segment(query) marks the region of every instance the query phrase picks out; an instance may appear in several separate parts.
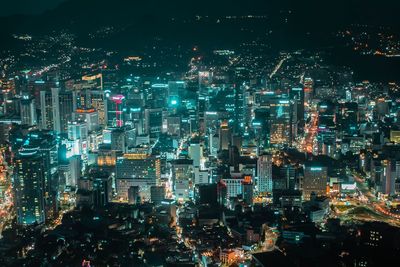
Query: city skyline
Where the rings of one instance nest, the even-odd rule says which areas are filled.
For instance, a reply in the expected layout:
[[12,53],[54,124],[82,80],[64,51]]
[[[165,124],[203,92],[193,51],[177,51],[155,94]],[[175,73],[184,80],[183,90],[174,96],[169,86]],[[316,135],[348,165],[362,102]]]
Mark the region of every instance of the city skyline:
[[391,1],[273,1],[251,0],[247,1],[205,0],[200,3],[183,1],[64,0],[59,3],[43,1],[22,7],[7,5],[0,13],[0,84],[0,266],[139,266],[143,267],[284,266],[396,266],[400,249],[400,26],[397,15],[400,5]]

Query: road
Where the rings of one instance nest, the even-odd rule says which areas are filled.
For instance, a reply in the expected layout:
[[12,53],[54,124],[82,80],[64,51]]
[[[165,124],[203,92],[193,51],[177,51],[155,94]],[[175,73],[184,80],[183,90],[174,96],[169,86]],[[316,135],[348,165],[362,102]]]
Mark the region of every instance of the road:
[[1,239],[1,234],[3,230],[12,220],[14,216],[13,207],[13,198],[12,189],[11,176],[9,172],[8,173],[8,168],[6,162],[4,161],[3,150],[1,150],[0,153],[0,237]]
[[373,193],[369,190],[365,182],[365,179],[356,173],[353,173],[353,176],[357,184],[357,187],[360,191],[362,195],[367,201],[368,204],[372,206],[375,211],[381,214],[389,217],[393,219],[398,220],[400,221],[400,215],[393,213],[390,212],[387,208],[384,202],[377,199]]
[[279,70],[282,66],[285,61],[291,57],[292,56],[288,55],[287,56],[281,59],[275,67],[271,74],[270,73],[269,78],[272,78]]
[[318,112],[314,111],[311,114],[311,120],[306,129],[306,131],[304,139],[301,145],[302,145],[302,150],[307,152],[308,153],[313,153],[315,150],[315,139],[317,135],[318,131]]
[[356,220],[361,221],[379,221],[387,223],[394,226],[400,227],[400,215],[391,213],[386,207],[385,202],[378,200],[375,196],[369,189],[365,182],[365,179],[358,174],[353,172],[353,176],[357,186],[357,196],[348,198],[343,201],[333,199],[331,203],[334,207],[334,213],[332,214],[334,217],[338,217],[344,221],[352,221]]
[[311,107],[308,113],[310,116],[310,120],[305,126],[304,132],[305,130],[305,132],[303,136],[298,140],[297,145],[298,150],[302,152],[312,153],[316,152],[315,145],[316,147],[315,139],[318,133],[318,113],[316,109],[312,107]]

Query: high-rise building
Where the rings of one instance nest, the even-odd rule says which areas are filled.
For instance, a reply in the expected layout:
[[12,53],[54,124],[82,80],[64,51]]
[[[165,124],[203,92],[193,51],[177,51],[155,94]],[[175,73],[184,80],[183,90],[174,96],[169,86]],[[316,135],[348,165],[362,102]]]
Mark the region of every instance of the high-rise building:
[[338,120],[339,120],[340,127],[342,134],[352,136],[357,134],[358,132],[358,104],[354,102],[347,102],[340,105],[339,108]]
[[243,202],[247,205],[252,205],[253,203],[253,192],[254,192],[253,188],[253,184],[251,183],[243,183],[242,186],[242,196]]
[[397,166],[398,161],[391,159],[387,159],[382,161],[382,166],[383,164],[384,169],[381,186],[381,192],[384,194],[390,195],[394,195],[395,193],[395,184],[396,180],[398,177],[396,172]]
[[178,137],[182,136],[181,135],[181,118],[178,116],[170,116],[166,118],[166,132],[170,135]]
[[25,124],[30,126],[35,125],[37,125],[37,117],[36,110],[35,99],[30,97],[27,95],[23,95],[20,101],[20,108],[21,124]]
[[72,155],[80,155],[82,159],[86,160],[87,155],[88,151],[88,141],[87,143],[88,136],[88,132],[87,123],[85,122],[74,122],[68,124],[68,138],[70,142],[71,145]]
[[327,185],[328,179],[327,168],[316,162],[307,162],[304,166],[304,171],[303,191],[303,199],[309,200],[312,193],[314,193],[318,196],[325,196],[327,192]]
[[178,100],[175,96],[172,100],[171,103],[166,102],[169,100],[168,95],[168,84],[160,83],[154,83],[151,85],[150,92],[151,92],[149,96],[148,102],[150,105],[150,107],[154,109],[161,108],[165,107],[166,105],[170,105],[172,108],[177,106],[178,102]]
[[72,122],[68,124],[68,139],[73,140],[78,140],[80,139],[85,141],[88,135],[88,130],[87,123],[85,122]]
[[307,103],[311,101],[313,97],[314,93],[314,83],[313,79],[309,77],[305,77],[304,80],[304,99],[305,103]]
[[123,201],[128,201],[128,189],[132,186],[139,186],[140,192],[143,196],[144,199],[150,199],[150,187],[156,185],[159,181],[161,175],[160,168],[160,159],[146,154],[124,154],[124,156],[117,159],[116,166],[116,188],[117,194],[119,199]]
[[197,112],[196,121],[194,121],[194,123],[200,135],[204,135],[206,130],[205,120],[205,116],[207,111],[209,108],[209,97],[204,95],[199,95],[198,99],[197,108]]
[[93,196],[93,203],[96,208],[98,208],[106,206],[112,199],[112,177],[108,174],[105,172],[98,172],[96,171],[89,174],[90,179],[93,181],[93,188],[92,192]]
[[15,194],[15,206],[17,214],[17,223],[21,225],[30,225],[36,223],[45,223],[45,182],[44,163],[39,152],[39,147],[25,147],[19,151],[15,159],[14,168],[14,182],[13,186]]
[[52,130],[58,133],[67,133],[68,129],[68,123],[72,121],[72,115],[74,104],[74,100],[73,93],[68,91],[61,91],[59,87],[54,87],[49,90],[44,90],[40,91],[41,122],[41,129]]
[[87,108],[94,108],[96,112],[97,111],[98,115],[99,125],[103,127],[107,125],[108,118],[107,109],[108,111],[108,106],[107,97],[105,93],[105,92],[98,90],[90,90],[89,93],[89,98],[90,106]]
[[77,186],[77,182],[81,175],[82,165],[81,157],[78,155],[77,155],[70,157],[68,160],[68,165],[70,174],[69,179],[66,184],[66,185],[70,186],[75,187]]
[[58,106],[58,113],[59,119],[55,120],[57,121],[59,120],[59,131],[55,130],[58,132],[63,133],[67,133],[68,131],[68,123],[72,121],[72,117],[74,109],[74,100],[73,93],[70,91],[62,91],[58,92],[58,99],[53,99],[58,102],[58,104],[56,103],[53,105]]
[[[52,109],[52,114],[53,130],[58,133],[61,133],[61,123],[60,104],[59,94],[60,92],[60,88],[56,87],[52,88],[51,89]],[[71,109],[71,114],[69,115],[72,115],[72,111]]]
[[157,138],[160,134],[162,132],[163,118],[163,113],[161,108],[156,108],[158,109],[145,109],[144,119],[145,119],[144,123],[145,133],[150,135],[150,138]]
[[88,109],[86,108],[77,108],[73,114],[73,118],[71,118],[75,121],[82,122],[87,122],[88,132],[91,132],[99,129],[99,119],[98,112],[93,108]]
[[296,189],[297,184],[296,183],[296,171],[295,167],[289,164],[285,165],[280,167],[280,174],[281,178],[285,181],[286,187],[285,185],[285,189],[289,189],[292,190]]
[[45,201],[45,211],[46,219],[53,218],[57,215],[58,207],[58,200],[59,184],[58,161],[58,144],[56,136],[54,132],[38,131],[34,131],[29,134],[27,139],[30,145],[38,147],[40,156],[43,162],[44,183]]
[[212,132],[210,132],[209,135],[208,143],[208,147],[209,155],[215,157],[217,157],[219,148],[219,136],[216,134]]
[[126,151],[126,136],[125,129],[123,128],[110,128],[111,132],[111,149],[115,151],[120,151],[123,153],[127,152]]
[[232,137],[231,130],[228,124],[228,122],[222,122],[220,126],[219,133],[219,140],[220,150],[228,150],[231,142]]
[[257,143],[261,150],[268,149],[270,145],[270,130],[269,117],[269,113],[268,109],[264,108],[259,108],[255,110],[254,111],[254,118],[252,121],[252,127],[254,130],[256,138]]
[[172,162],[172,173],[173,187],[176,199],[179,201],[183,201],[187,200],[192,196],[194,183],[194,173],[193,160],[185,159],[179,159]]
[[272,173],[272,156],[269,154],[264,154],[259,156],[257,163],[257,188],[259,193],[272,193],[273,188]]
[[252,205],[253,203],[254,186],[252,181],[252,177],[250,176],[245,176],[242,183],[242,198],[244,203],[248,205]]
[[201,159],[203,155],[203,149],[201,145],[201,144],[192,143],[189,147],[189,156],[193,161],[193,166],[196,167],[200,167]]
[[40,90],[40,103],[41,117],[40,121],[41,129],[48,130],[53,130],[54,122],[53,107],[52,96],[51,91],[46,90],[42,90],[41,92]]
[[225,185],[226,187],[228,200],[229,199],[240,197],[246,204],[251,205],[253,202],[253,188],[252,177],[249,175],[244,175],[240,173],[232,173],[228,176],[223,178],[222,181]]
[[270,131],[270,143],[277,145],[291,144],[292,138],[292,109],[292,105],[291,101],[287,98],[273,98],[269,100],[269,111],[270,117],[269,121]]
[[[320,154],[324,154],[326,155],[333,156],[334,149],[336,142],[336,123],[335,108],[334,104],[328,101],[324,101],[319,103],[318,108],[318,137],[317,135],[318,143],[318,150]],[[322,153],[324,147],[328,147],[329,149],[325,149],[327,153]]]
[[243,189],[242,184],[243,180],[241,176],[231,176],[233,177],[228,177],[223,179],[224,184],[226,185],[227,193],[227,198],[229,199],[237,197],[240,195],[242,195],[242,191]]
[[289,95],[291,100],[295,100],[296,105],[294,107],[296,110],[297,117],[292,120],[295,121],[302,125],[304,124],[304,118],[305,120],[304,114],[305,116],[304,99],[304,88],[302,87],[293,87],[295,88],[291,88]]

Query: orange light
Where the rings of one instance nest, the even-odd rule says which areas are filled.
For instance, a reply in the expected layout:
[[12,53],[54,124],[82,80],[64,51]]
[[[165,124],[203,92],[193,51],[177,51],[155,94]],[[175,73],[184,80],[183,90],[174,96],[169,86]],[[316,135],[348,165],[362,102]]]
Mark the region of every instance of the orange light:
[[244,176],[243,182],[247,184],[250,184],[252,181],[252,177],[249,175],[245,175],[247,176]]
[[91,109],[76,109],[76,113],[91,113],[95,112],[95,109],[93,108],[89,108]]

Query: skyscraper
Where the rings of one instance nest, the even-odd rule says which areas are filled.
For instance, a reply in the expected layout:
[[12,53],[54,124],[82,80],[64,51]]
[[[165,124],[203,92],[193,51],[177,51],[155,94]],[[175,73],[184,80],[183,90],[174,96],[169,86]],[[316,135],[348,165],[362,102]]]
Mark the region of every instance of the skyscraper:
[[304,170],[303,193],[303,198],[309,201],[311,193],[315,193],[318,196],[325,196],[327,191],[327,183],[328,179],[327,175],[327,167],[322,166],[315,162],[307,162],[304,166]]
[[53,120],[52,118],[53,124],[53,130],[57,132],[57,133],[61,133],[61,123],[60,104],[59,93],[60,89],[56,87],[51,89],[52,108],[52,112]]
[[37,125],[37,116],[36,112],[35,99],[30,97],[27,95],[23,95],[20,101],[20,109],[21,123],[24,124],[31,126],[33,125]]
[[264,154],[259,156],[257,164],[257,178],[258,176],[257,188],[259,193],[271,193],[273,188],[272,175],[272,156],[269,154]]
[[17,223],[21,225],[28,225],[36,223],[45,223],[45,202],[44,198],[45,192],[45,188],[44,165],[40,155],[38,147],[25,147],[19,151],[15,160],[14,167],[14,184],[13,184],[15,196],[15,204],[17,215]]
[[319,102],[318,109],[318,137],[317,135],[318,142],[318,148],[319,152],[327,155],[332,156],[334,149],[328,149],[327,153],[323,153],[323,147],[330,147],[334,148],[336,140],[336,126],[335,105],[329,101]]
[[229,127],[228,122],[222,122],[219,131],[219,137],[220,141],[219,142],[220,146],[220,150],[228,150],[230,145],[232,136],[231,131]]
[[280,170],[280,174],[281,178],[285,181],[286,185],[286,189],[294,190],[296,187],[297,186],[296,181],[296,171],[295,167],[289,164],[285,164],[287,165],[281,166]]
[[59,123],[59,132],[62,133],[67,133],[68,131],[68,123],[72,121],[72,117],[74,109],[74,102],[73,93],[70,91],[62,91],[57,93],[58,95],[58,100],[56,99],[54,100],[59,102],[54,104],[57,106],[58,104],[59,119],[56,119],[58,125]]
[[161,108],[156,108],[158,109],[145,109],[145,115],[144,117],[145,121],[144,126],[145,124],[145,133],[150,135],[151,138],[157,138],[162,131],[163,117],[163,113]]
[[200,167],[201,159],[203,155],[203,149],[201,145],[202,144],[194,143],[190,145],[188,151],[189,149],[189,156],[193,161],[193,166],[196,167]]
[[173,186],[176,198],[178,201],[182,201],[188,199],[192,192],[194,183],[194,166],[193,168],[194,161],[187,159],[178,159],[172,162],[172,176]]
[[54,121],[52,120],[54,119],[53,112],[53,107],[52,96],[51,91],[46,90],[42,90],[41,92],[40,90],[40,102],[41,118],[40,123],[41,129],[50,130],[54,129],[53,128]]
[[45,213],[46,219],[52,218],[56,215],[58,207],[58,202],[57,200],[58,196],[59,184],[58,163],[58,145],[56,137],[52,132],[42,131],[34,131],[29,134],[28,137],[29,144],[38,147],[38,152],[43,163],[44,187]]
[[89,93],[89,98],[90,106],[87,108],[93,108],[98,112],[98,116],[99,124],[100,125],[104,127],[107,123],[108,116],[107,111],[108,102],[107,102],[105,93],[103,91],[97,90],[90,90]]
[[68,129],[68,122],[72,122],[72,114],[74,106],[74,100],[73,93],[68,91],[61,91],[59,87],[55,87],[50,90],[44,90],[40,91],[41,122],[41,129],[49,130],[53,130],[58,133],[67,133]]
[[274,98],[269,100],[270,128],[270,143],[278,145],[290,144],[292,140],[292,104],[288,98]]

